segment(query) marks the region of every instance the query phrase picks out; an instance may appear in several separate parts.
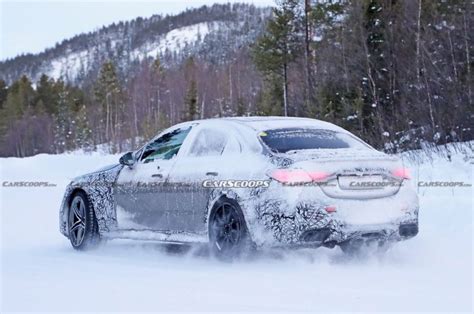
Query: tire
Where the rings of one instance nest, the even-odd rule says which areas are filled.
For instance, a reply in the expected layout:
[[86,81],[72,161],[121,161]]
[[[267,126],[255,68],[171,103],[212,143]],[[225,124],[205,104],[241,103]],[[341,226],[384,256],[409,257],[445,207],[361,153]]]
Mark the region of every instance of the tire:
[[214,206],[209,219],[209,243],[210,253],[215,257],[221,260],[229,261],[241,258],[252,251],[253,251],[253,247],[245,221],[243,214],[238,203],[233,200],[226,198],[221,198]]
[[75,192],[71,198],[68,216],[68,231],[70,242],[74,249],[81,250],[86,250],[95,247],[100,243],[100,239],[97,220],[93,209],[86,193],[82,191]]

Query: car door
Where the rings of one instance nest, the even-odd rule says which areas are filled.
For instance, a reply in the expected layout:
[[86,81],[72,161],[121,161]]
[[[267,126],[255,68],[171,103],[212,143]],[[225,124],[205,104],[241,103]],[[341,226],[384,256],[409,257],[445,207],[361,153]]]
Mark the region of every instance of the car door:
[[226,162],[226,157],[229,152],[240,150],[240,145],[236,139],[225,133],[222,129],[205,126],[200,126],[196,129],[196,133],[187,149],[173,167],[168,179],[169,185],[173,187],[169,196],[170,206],[170,210],[172,214],[172,229],[194,233],[200,233],[205,232],[205,223],[207,216],[207,207],[212,189],[203,185],[204,180],[217,181],[224,178],[229,179],[228,171],[233,167]]
[[163,231],[170,229],[169,208],[169,202],[168,197],[170,189],[167,181],[169,173],[177,159],[181,146],[193,126],[187,126],[185,127],[180,127],[167,131],[149,143],[143,148],[141,153],[137,155],[137,161],[133,167],[124,167],[118,177],[116,191],[117,215],[118,229],[146,230]]

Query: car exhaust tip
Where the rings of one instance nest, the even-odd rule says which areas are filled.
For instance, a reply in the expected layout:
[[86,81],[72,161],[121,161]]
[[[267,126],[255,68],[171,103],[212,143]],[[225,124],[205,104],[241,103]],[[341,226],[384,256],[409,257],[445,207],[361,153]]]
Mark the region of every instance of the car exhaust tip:
[[323,228],[319,229],[314,229],[306,231],[300,236],[300,240],[303,242],[310,242],[314,243],[315,242],[322,243],[329,237],[332,232],[331,229],[327,228]]
[[413,237],[417,235],[419,231],[418,228],[418,224],[412,223],[410,224],[403,224],[399,226],[399,235],[402,237]]

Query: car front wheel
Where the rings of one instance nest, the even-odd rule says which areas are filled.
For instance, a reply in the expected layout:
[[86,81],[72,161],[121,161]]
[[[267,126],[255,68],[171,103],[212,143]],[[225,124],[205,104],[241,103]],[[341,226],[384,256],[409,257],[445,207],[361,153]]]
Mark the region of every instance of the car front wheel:
[[68,223],[69,239],[74,249],[81,250],[85,250],[94,247],[99,243],[100,239],[98,231],[98,226],[94,211],[85,192],[79,191],[74,194],[70,204],[68,218]]

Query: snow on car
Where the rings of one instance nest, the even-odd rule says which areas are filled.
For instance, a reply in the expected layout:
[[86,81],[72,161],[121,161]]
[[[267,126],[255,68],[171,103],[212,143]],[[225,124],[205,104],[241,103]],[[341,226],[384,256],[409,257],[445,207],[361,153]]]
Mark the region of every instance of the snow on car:
[[383,248],[394,242],[411,238],[418,233],[418,197],[411,185],[409,175],[398,158],[377,151],[349,132],[330,123],[304,118],[248,117],[203,120],[181,123],[162,132],[137,151],[127,153],[120,158],[120,163],[74,179],[67,187],[60,211],[60,230],[76,249],[85,249],[95,245],[103,238],[119,238],[160,241],[170,243],[208,243],[211,250],[216,256],[225,258],[239,256],[250,250],[266,247],[340,247],[346,252],[357,251],[366,244],[374,243]]

